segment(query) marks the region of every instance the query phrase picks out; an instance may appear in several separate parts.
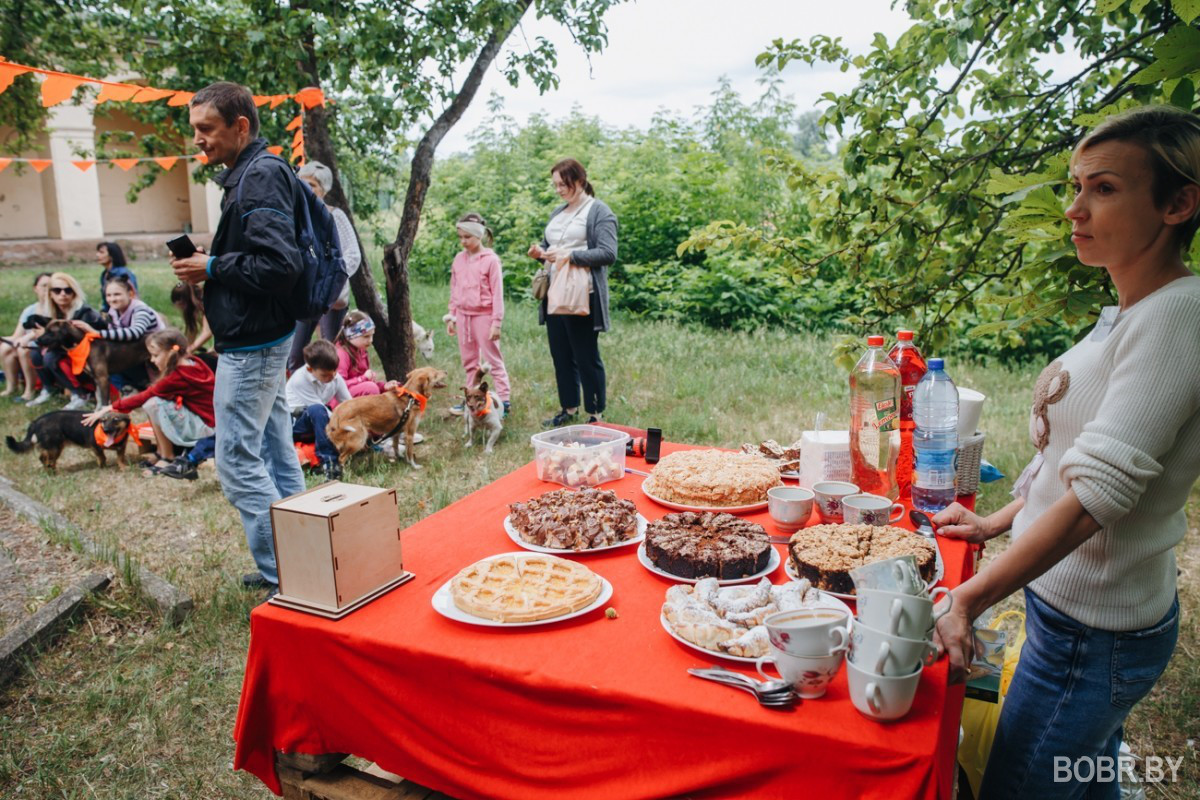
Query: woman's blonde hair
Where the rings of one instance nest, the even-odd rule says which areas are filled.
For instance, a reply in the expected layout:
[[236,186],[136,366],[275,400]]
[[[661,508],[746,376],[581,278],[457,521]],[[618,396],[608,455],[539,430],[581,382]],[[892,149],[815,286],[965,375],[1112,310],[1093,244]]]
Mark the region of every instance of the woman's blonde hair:
[[187,357],[189,342],[185,335],[176,328],[165,328],[148,335],[146,341],[148,345],[153,345],[157,350],[169,352],[168,359],[159,380],[174,372],[181,360]]
[[53,293],[48,289],[48,303],[51,319],[57,319],[68,318],[76,312],[86,304],[86,297],[80,284],[72,275],[62,272],[55,272],[50,276],[51,286],[58,282],[66,283],[74,292],[74,298],[69,314],[63,315],[57,304],[53,302]]
[[[1113,115],[1099,124],[1078,143],[1071,158],[1072,170],[1078,156],[1088,148],[1105,141],[1123,141],[1139,145],[1147,152],[1153,174],[1152,193],[1155,206],[1160,209],[1165,207],[1185,185],[1200,185],[1200,116],[1177,107],[1156,105],[1138,107]],[[1179,225],[1180,249],[1187,250],[1200,226],[1200,204],[1191,219]]]

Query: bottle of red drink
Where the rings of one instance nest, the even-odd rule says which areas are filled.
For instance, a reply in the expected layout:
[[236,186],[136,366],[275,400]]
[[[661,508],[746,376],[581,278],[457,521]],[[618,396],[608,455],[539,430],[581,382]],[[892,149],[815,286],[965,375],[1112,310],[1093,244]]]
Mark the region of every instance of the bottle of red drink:
[[869,336],[867,349],[850,375],[851,405],[851,420],[849,434],[853,482],[864,492],[886,496],[895,501],[899,494],[896,479],[897,458],[899,450],[898,411],[898,396],[900,392],[900,371],[885,353],[883,336]]
[[900,412],[900,447],[897,470],[897,481],[901,497],[909,497],[911,493],[911,485],[914,466],[913,433],[915,426],[913,415],[913,394],[917,385],[927,369],[926,363],[918,348],[913,343],[913,331],[902,330],[897,332],[897,341],[888,354],[900,371],[901,383]]

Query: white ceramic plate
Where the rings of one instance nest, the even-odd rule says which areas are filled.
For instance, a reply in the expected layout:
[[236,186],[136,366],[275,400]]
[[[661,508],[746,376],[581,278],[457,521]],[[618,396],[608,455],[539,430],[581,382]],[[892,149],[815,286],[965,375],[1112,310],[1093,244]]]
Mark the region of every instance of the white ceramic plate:
[[802,474],[798,471],[787,471],[780,473],[781,478],[792,480],[799,480]]
[[[936,584],[944,578],[944,563],[941,556],[940,551],[935,542],[935,574],[932,580],[927,583],[925,588],[928,593]],[[789,556],[785,561],[785,573],[793,580],[799,580],[799,577]],[[831,592],[827,592],[822,589],[823,593],[845,600],[856,600],[856,594],[850,594]]]
[[759,511],[765,509],[768,505],[767,500],[757,503],[739,506],[717,507],[693,506],[676,503],[658,498],[645,489],[643,484],[642,491],[646,497],[663,506],[679,511],[726,513],[735,514]]
[[[614,592],[610,582],[602,576],[597,575],[601,583],[601,591],[595,600],[585,607],[570,613],[546,619],[526,622],[513,622],[509,623],[486,619],[466,612],[458,608],[454,603],[450,588],[453,579],[447,581],[432,595],[431,604],[436,612],[449,619],[464,623],[483,627],[512,628],[540,626],[552,624],[584,615],[601,607],[610,600]],[[493,558],[509,555],[528,556],[526,552],[499,554]]]
[[[714,651],[706,649],[681,637],[671,628],[669,623],[660,612],[660,623],[666,632],[674,639],[685,646],[706,656],[754,665],[758,659],[733,655],[722,651]],[[819,601],[807,608],[830,608],[843,610],[853,618],[853,612],[846,604],[829,593],[821,591]],[[772,662],[769,657],[766,662]]]
[[[771,545],[769,559],[766,567],[758,572],[742,578],[718,580],[718,585],[733,585],[751,582],[755,582],[774,571],[779,565],[781,560],[777,549]],[[694,584],[705,578],[684,578],[665,571],[656,566],[647,556],[644,542],[638,546],[637,557],[640,564],[651,572],[679,583]]]
[[648,521],[638,512],[637,517],[637,530],[635,536],[629,539],[610,545],[594,548],[579,550],[552,548],[529,543],[521,539],[519,534],[511,524],[508,515],[504,519],[503,524],[506,534],[519,546],[529,551],[557,555],[582,555],[610,550],[642,542],[645,537]]

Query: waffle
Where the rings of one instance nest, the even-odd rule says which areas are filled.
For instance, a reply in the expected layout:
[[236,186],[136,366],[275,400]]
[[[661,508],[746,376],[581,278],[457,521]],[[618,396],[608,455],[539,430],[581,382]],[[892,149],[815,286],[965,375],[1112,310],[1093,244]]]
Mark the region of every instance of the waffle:
[[601,582],[598,576],[586,567],[551,555],[530,554],[526,555],[511,555],[482,560],[463,569],[451,582],[451,594],[457,608],[469,614],[499,622],[529,622],[557,617],[579,610],[594,601],[601,591]]

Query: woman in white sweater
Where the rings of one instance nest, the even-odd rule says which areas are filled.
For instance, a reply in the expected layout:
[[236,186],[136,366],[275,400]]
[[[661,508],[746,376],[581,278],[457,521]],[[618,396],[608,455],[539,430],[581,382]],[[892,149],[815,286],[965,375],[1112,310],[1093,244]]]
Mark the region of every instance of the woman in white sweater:
[[[1012,544],[980,573],[953,591],[953,608],[938,622],[937,637],[950,658],[952,678],[960,679],[972,655],[971,620],[1019,588],[1025,588],[1027,641],[1006,698],[981,791],[981,798],[1118,797],[1117,760],[1124,719],[1164,672],[1175,646],[1179,620],[1174,549],[1188,531],[1183,505],[1200,472],[1200,280],[1183,261],[1200,221],[1200,117],[1178,109],[1146,106],[1107,119],[1078,144],[1070,165],[1075,198],[1066,212],[1080,262],[1108,270],[1120,304],[1104,309],[1094,329],[1042,372],[1035,389],[1030,432],[1038,452],[1017,483],[1012,504],[983,519],[955,504],[934,517],[942,535],[981,542],[1012,529]],[[1105,762],[1113,766],[1109,773],[1094,770]],[[1082,758],[1089,768],[1071,769]]]

